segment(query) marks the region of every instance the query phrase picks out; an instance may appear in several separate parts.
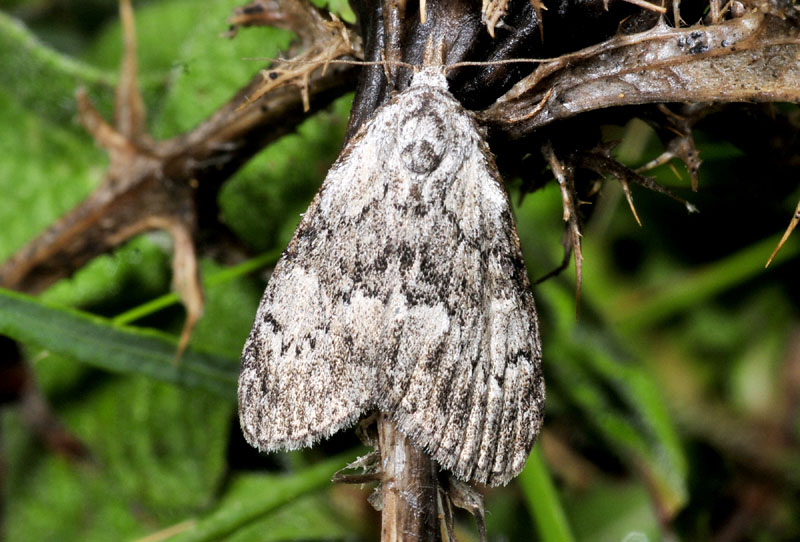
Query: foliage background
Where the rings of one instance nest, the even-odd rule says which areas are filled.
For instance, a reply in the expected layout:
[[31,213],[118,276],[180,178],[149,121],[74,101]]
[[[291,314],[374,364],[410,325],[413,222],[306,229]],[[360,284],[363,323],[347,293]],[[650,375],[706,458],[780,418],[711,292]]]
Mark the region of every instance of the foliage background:
[[[797,407],[800,403],[799,239],[795,236],[768,270],[762,268],[799,199],[797,179],[763,178],[758,158],[699,132],[697,136],[703,161],[699,193],[692,193],[683,167],[661,167],[654,175],[701,209],[692,216],[666,197],[634,191],[643,227],[637,227],[616,184],[607,182],[584,234],[586,256],[580,314],[576,319],[573,271],[535,287],[542,322],[548,395],[546,431],[521,477],[508,487],[487,492],[488,529],[491,540],[737,540],[783,540],[800,537]],[[66,425],[91,450],[91,461],[77,464],[50,453],[33,437],[14,405],[1,409],[3,533],[10,541],[132,540],[178,525],[175,540],[244,540],[375,539],[377,515],[364,502],[370,488],[330,486],[328,479],[336,468],[363,451],[350,431],[312,450],[260,457],[241,440],[235,410],[235,381],[240,350],[249,329],[267,274],[339,150],[352,97],[346,97],[258,155],[224,186],[219,198],[224,220],[250,247],[255,259],[232,269],[204,260],[207,306],[179,368],[170,363],[184,314],[170,294],[170,241],[162,234],[145,235],[96,260],[37,299],[5,292],[0,297],[0,331],[23,341],[42,390]],[[0,183],[1,261],[89,194],[101,181],[106,159],[75,121],[74,89],[83,84],[108,119],[122,43],[114,0],[0,1]],[[275,58],[292,37],[286,32],[265,28],[241,32],[234,41],[219,37],[236,1],[155,0],[136,4],[141,80],[152,135],[164,139],[188,130],[222,104],[263,65],[250,57]],[[560,196],[554,183],[520,201],[516,183],[509,186],[529,272],[535,279],[556,266],[562,257]],[[659,154],[662,145],[643,122],[603,127],[607,140],[621,139],[617,157],[636,166]],[[477,537],[470,520],[462,517],[460,534],[466,541]],[[154,312],[146,302],[159,298],[167,308]],[[140,307],[134,322],[127,311]]]

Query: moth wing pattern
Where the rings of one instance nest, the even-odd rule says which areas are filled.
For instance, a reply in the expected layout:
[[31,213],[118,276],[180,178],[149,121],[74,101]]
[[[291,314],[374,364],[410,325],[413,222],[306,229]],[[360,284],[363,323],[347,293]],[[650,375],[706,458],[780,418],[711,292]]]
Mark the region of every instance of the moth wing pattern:
[[534,303],[507,198],[492,156],[473,118],[449,93],[442,73],[425,69],[416,75],[411,86],[386,104],[360,129],[334,164],[270,278],[244,351],[239,389],[240,419],[247,440],[261,450],[291,449],[310,444],[353,423],[365,411],[376,407],[392,416],[401,431],[459,478],[494,485],[505,484],[521,470],[542,423],[544,395],[538,325]]

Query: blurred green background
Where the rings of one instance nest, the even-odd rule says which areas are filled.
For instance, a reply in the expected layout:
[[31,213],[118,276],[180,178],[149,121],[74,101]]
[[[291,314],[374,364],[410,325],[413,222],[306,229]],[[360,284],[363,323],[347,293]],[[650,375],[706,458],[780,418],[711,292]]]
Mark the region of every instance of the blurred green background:
[[[800,539],[800,452],[798,445],[800,394],[800,241],[795,234],[769,269],[763,267],[800,198],[797,179],[765,177],[758,157],[700,131],[696,134],[702,160],[699,192],[692,194],[682,165],[662,166],[653,175],[701,208],[694,216],[666,197],[633,188],[642,228],[635,223],[617,183],[607,181],[584,233],[585,262],[580,314],[576,316],[574,268],[534,288],[541,320],[548,394],[545,431],[521,476],[507,487],[486,491],[489,540],[715,541]],[[16,405],[0,409],[2,536],[8,541],[209,540],[376,540],[377,513],[365,503],[371,488],[330,485],[330,474],[364,451],[350,430],[311,450],[260,457],[241,440],[234,407],[239,352],[251,325],[266,276],[340,148],[352,96],[347,96],[262,152],[224,186],[219,198],[224,221],[251,249],[254,258],[230,269],[208,259],[202,262],[207,306],[179,367],[171,363],[184,312],[170,291],[170,242],[164,234],[145,235],[98,259],[36,298],[0,291],[0,331],[23,342],[39,385],[68,430],[88,446],[91,460],[77,463],[51,453],[32,435]],[[1,1],[0,10],[0,225],[0,262],[92,192],[102,179],[107,160],[75,120],[74,90],[82,84],[105,117],[110,118],[121,40],[115,0]],[[136,4],[141,80],[151,134],[162,139],[189,130],[223,103],[264,65],[251,57],[275,58],[292,37],[284,31],[261,28],[241,32],[234,41],[220,37],[236,1],[155,0]],[[561,202],[556,184],[552,183],[515,206],[517,225],[531,277],[537,278],[558,265],[562,256]],[[664,147],[645,123],[633,120],[623,126],[603,126],[606,139],[621,139],[618,158],[636,166],[658,155]],[[472,519],[459,516],[459,539],[477,540]],[[509,184],[512,202],[519,203],[518,183]],[[348,18],[343,1],[333,6]],[[780,114],[798,114],[783,105]]]

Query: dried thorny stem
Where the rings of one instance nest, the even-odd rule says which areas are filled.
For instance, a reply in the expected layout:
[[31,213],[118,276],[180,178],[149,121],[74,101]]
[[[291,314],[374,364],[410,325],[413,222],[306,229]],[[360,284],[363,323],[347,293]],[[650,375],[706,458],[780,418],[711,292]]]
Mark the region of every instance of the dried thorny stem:
[[300,89],[302,94],[304,111],[310,111],[310,102],[308,85],[312,73],[320,69],[325,72],[330,61],[345,56],[360,58],[364,55],[361,51],[360,39],[348,26],[331,13],[327,18],[315,6],[303,1],[286,2],[279,4],[271,1],[257,0],[237,9],[231,19],[231,34],[235,34],[237,27],[242,26],[267,25],[288,28],[297,32],[303,45],[304,51],[287,62],[278,61],[269,68],[261,71],[262,80],[247,98],[246,102],[242,107],[248,106],[276,88],[293,85]]
[[[312,77],[310,69],[338,55],[361,55],[352,32],[341,22],[324,16],[304,1],[282,2],[253,2],[238,11],[232,20],[234,27],[257,24],[271,24],[295,29],[306,48],[302,61],[271,70],[266,83],[257,78],[205,122],[174,140],[154,142],[144,133],[144,109],[136,84],[135,40],[129,2],[120,4],[126,46],[117,93],[114,127],[105,123],[83,94],[79,95],[81,121],[112,157],[106,180],[93,195],[0,267],[0,284],[23,291],[36,293],[135,234],[154,228],[166,228],[176,240],[176,286],[188,307],[187,331],[202,307],[193,246],[188,245],[198,227],[194,201],[209,184],[217,186],[263,145],[288,131],[305,117],[296,105],[320,107],[350,86],[343,73],[355,70],[342,65]],[[660,24],[645,33],[620,36],[543,64],[479,115],[482,121],[509,137],[521,137],[542,126],[595,108],[651,102],[681,101],[800,100],[800,69],[796,60],[800,29],[765,10],[754,10],[725,21],[721,17],[730,10],[722,9],[715,25],[677,30]],[[691,135],[691,124],[673,116],[674,133],[678,134],[659,163],[675,155],[687,162],[695,187],[697,158]],[[406,2],[386,2],[386,59],[401,58],[399,37]],[[484,9],[505,13],[505,2],[485,2]],[[245,97],[263,96],[257,105],[240,109]],[[292,87],[299,84],[304,90],[302,96]],[[740,84],[728,84],[734,77]]]
[[643,176],[610,157],[606,152],[594,152],[576,153],[573,159],[574,166],[585,168],[593,171],[601,175],[610,175],[617,179],[621,184],[635,183],[652,191],[660,193],[669,197],[681,203],[690,212],[697,212],[697,210],[691,203],[676,195],[667,188],[661,185],[651,178]]
[[[486,30],[491,37],[495,39],[495,27],[500,28],[506,26],[502,19],[507,13],[509,5],[509,0],[483,0],[481,10],[483,24],[486,26]],[[544,0],[530,0],[530,3],[536,14],[536,19],[538,23],[540,37],[543,41],[542,11],[548,10],[543,1]]]
[[636,172],[644,172],[667,163],[676,158],[683,162],[690,176],[692,190],[697,191],[699,184],[698,172],[702,163],[694,141],[692,130],[694,125],[712,110],[713,106],[706,104],[693,104],[683,106],[683,114],[674,113],[665,104],[659,104],[658,108],[664,115],[666,122],[665,128],[672,137],[667,144],[664,153],[638,168]]
[[[274,87],[250,107],[242,108],[243,100],[262,85],[258,76],[208,119],[189,132],[165,141],[153,141],[143,132],[144,112],[136,82],[133,26],[122,7],[126,46],[116,104],[115,126],[108,125],[92,106],[84,92],[78,92],[80,119],[99,145],[107,150],[111,159],[104,183],[87,199],[13,256],[0,269],[0,285],[21,291],[36,293],[70,274],[90,260],[144,231],[163,228],[174,238],[174,283],[187,308],[187,322],[181,337],[181,348],[186,345],[192,327],[202,311],[202,297],[197,271],[194,238],[200,220],[208,220],[208,216],[198,217],[197,207],[214,201],[220,184],[266,144],[289,132],[306,117],[303,96],[289,84]],[[324,74],[314,74],[307,86],[315,111],[350,89],[353,67],[337,65]]]
[[[472,485],[447,474],[446,481],[441,482],[445,474],[428,454],[416,447],[399,431],[389,416],[379,412],[373,412],[359,422],[356,432],[365,444],[376,447],[374,451],[353,461],[333,476],[332,483],[367,484],[377,482],[378,486],[368,499],[371,504],[382,513],[382,541],[388,540],[397,541],[442,540],[446,542],[456,542],[454,516],[454,508],[461,508],[474,516],[481,542],[486,542],[485,511],[483,494]],[[353,473],[356,469],[363,473]]]
[[[186,347],[194,325],[202,313],[203,301],[198,274],[195,239],[198,229],[223,230],[216,220],[216,193],[223,182],[265,145],[294,129],[307,116],[306,101],[315,112],[352,88],[353,66],[337,66],[325,73],[306,78],[306,96],[288,85],[276,86],[250,107],[242,109],[241,104],[261,83],[261,77],[255,78],[205,121],[186,133],[167,141],[153,141],[145,132],[145,111],[137,83],[136,44],[132,11],[129,0],[122,0],[120,6],[124,44],[124,52],[115,99],[114,126],[108,124],[91,104],[85,92],[77,93],[80,120],[99,145],[109,152],[110,164],[103,183],[85,200],[21,249],[0,267],[0,286],[28,293],[38,293],[57,281],[70,275],[92,259],[113,249],[137,234],[156,229],[166,230],[174,240],[173,282],[186,307],[187,317],[179,342],[178,353]],[[63,431],[30,377],[21,392],[25,405],[35,405],[34,416],[26,416],[32,429],[47,442],[50,437],[39,430],[50,430],[67,455],[80,446]],[[10,347],[3,346],[3,359],[17,359],[10,350],[17,346],[12,343]],[[32,375],[30,368],[19,357],[17,370]],[[294,19],[299,29],[304,28],[303,19]],[[294,6],[297,2],[285,1],[282,6]]]
[[[650,103],[683,102],[800,101],[800,64],[796,61],[800,46],[800,28],[791,22],[760,11],[753,12],[717,25],[677,29],[669,27],[662,22],[646,32],[620,36],[539,65],[531,75],[523,79],[480,114],[483,121],[513,138],[522,137],[541,127],[588,111],[609,107]],[[548,91],[554,94],[537,115],[530,115]]]

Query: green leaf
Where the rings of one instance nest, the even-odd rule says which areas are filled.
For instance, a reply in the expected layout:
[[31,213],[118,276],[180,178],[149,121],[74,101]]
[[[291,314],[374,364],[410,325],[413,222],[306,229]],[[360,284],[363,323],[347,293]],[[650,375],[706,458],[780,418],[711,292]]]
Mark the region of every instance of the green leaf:
[[99,181],[98,171],[93,171],[89,162],[103,163],[102,154],[94,148],[89,139],[64,128],[62,124],[54,124],[19,107],[15,97],[0,86],[0,124],[8,129],[0,130],[0,146],[3,150],[0,162],[0,191],[3,195],[3,203],[0,207],[0,221],[3,225],[3,233],[0,237],[0,261],[4,260],[27,241],[43,230],[87,195]]
[[39,295],[42,300],[56,306],[71,306],[104,316],[117,313],[124,307],[153,298],[170,287],[172,271],[171,266],[171,255],[167,248],[171,240],[165,232],[152,232],[136,237],[111,252],[96,257],[68,278],[60,280]]
[[[548,281],[536,287],[535,293],[543,329],[543,355],[548,387],[548,414],[554,404],[564,403],[573,405],[585,421],[613,451],[631,470],[647,477],[665,508],[673,513],[684,505],[688,497],[687,481],[688,473],[687,461],[676,428],[659,387],[647,366],[640,362],[620,338],[610,323],[592,310],[597,297],[587,283],[597,280],[586,276],[596,265],[593,260],[592,265],[584,266],[585,275],[580,314],[576,316],[575,284],[567,278],[574,276],[572,268],[562,277]],[[528,199],[518,211],[518,227],[527,262],[540,262],[533,276],[539,276],[556,266],[561,255],[558,250],[560,234],[547,225],[547,220],[561,220],[561,203],[557,188],[551,187]],[[549,256],[550,262],[540,263]]]
[[[209,18],[206,6],[213,2],[204,2],[202,7],[192,0],[160,0],[156,2],[134,2],[134,10],[137,45],[137,57],[140,71],[146,78],[149,74],[163,76],[170,70],[176,67],[176,59],[182,46],[195,32],[200,21]],[[114,73],[118,70],[123,51],[121,26],[119,17],[114,17],[111,21],[83,52],[82,57],[86,62],[103,67]],[[225,17],[216,20],[220,30],[207,41],[209,45],[214,45],[219,33],[225,30]],[[228,8],[231,13],[235,4],[228,3]]]
[[[66,429],[87,446],[92,459],[81,463],[66,461],[56,454],[44,452],[40,443],[21,422],[21,413],[6,409],[2,429],[4,459],[12,466],[4,483],[9,494],[5,532],[9,540],[52,541],[80,540],[85,541],[129,540],[143,535],[157,526],[166,526],[212,505],[226,470],[226,454],[235,405],[203,391],[180,388],[139,376],[117,376],[86,370],[83,377],[47,397]],[[37,375],[59,370],[51,356],[37,361]]]
[[228,355],[238,360],[253,323],[264,286],[262,281],[244,276],[245,274],[265,267],[265,261],[274,266],[280,252],[273,251],[262,256],[249,260],[231,268],[223,268],[212,262],[204,262],[202,267],[203,275],[210,278],[204,282],[205,303],[203,316],[193,332],[190,345],[194,347]]
[[116,78],[113,73],[102,71],[60,53],[45,45],[21,23],[0,12],[0,70],[4,75],[0,87],[9,92],[25,107],[41,117],[69,127],[76,110],[74,92],[80,86],[87,86],[94,98],[101,98],[101,109],[108,109],[113,97],[113,88]]
[[670,513],[676,513],[688,499],[687,477],[688,473],[687,461],[673,421],[657,383],[644,365],[636,362],[608,328],[602,328],[585,315],[576,325],[572,311],[574,299],[568,289],[549,282],[539,290],[546,303],[560,307],[556,314],[572,314],[571,318],[564,316],[554,320],[560,328],[550,342],[545,344],[545,359],[549,361],[550,373],[558,380],[557,389],[579,408],[588,421],[629,466],[634,471],[640,471],[651,483],[661,506]]
[[540,539],[544,542],[570,542],[574,539],[557,491],[550,477],[548,470],[541,453],[540,447],[536,446],[532,451],[527,463],[517,480],[523,491],[529,512],[535,520]]
[[175,361],[176,345],[174,338],[156,331],[114,325],[105,319],[67,308],[52,306],[26,295],[0,289],[0,333],[25,343],[29,343],[74,360],[119,373],[138,374],[179,385],[202,389],[219,395],[233,401],[236,396],[236,384],[238,373],[238,361],[189,348],[182,356],[179,363]]
[[[267,59],[277,58],[282,50],[287,48],[292,38],[289,32],[279,29],[267,27],[257,27],[243,30],[233,39],[224,38],[220,35],[227,30],[227,20],[236,4],[223,0],[204,1],[201,8],[195,3],[185,8],[193,22],[192,30],[175,54],[173,61],[174,68],[162,110],[154,117],[153,134],[157,139],[171,137],[192,128],[226,102],[267,64]],[[266,59],[256,61],[251,58]]]
[[[342,514],[329,497],[328,492],[319,491],[299,498],[242,527],[223,539],[226,542],[268,542],[308,540],[346,540],[359,539],[353,534],[365,531],[370,525],[352,525],[342,519]],[[255,491],[263,491],[265,481],[262,475],[259,480],[252,480],[254,484],[244,484],[238,479],[232,484],[238,488]]]
[[349,4],[348,0],[311,0],[311,3],[319,7],[324,7],[340,17],[342,19],[352,24],[356,22],[356,17]]
[[329,111],[314,116],[300,125],[295,133],[282,138],[265,149],[230,180],[222,189],[219,200],[225,223],[245,241],[257,250],[262,251],[277,247],[281,249],[286,246],[300,219],[320,185],[330,165],[335,159],[341,148],[350,105],[350,97],[343,97],[335,102]]
[[574,527],[576,540],[590,540],[594,542],[655,542],[661,539],[659,522],[653,511],[650,499],[644,486],[636,483],[596,483],[586,490],[573,493],[567,501],[571,523]]
[[213,513],[191,524],[185,531],[166,539],[170,542],[196,542],[213,541],[229,535],[279,508],[311,492],[329,485],[331,478],[335,472],[343,467],[357,455],[355,449],[316,464],[294,474],[278,476],[270,475],[259,475],[243,476],[238,479],[229,495]]

